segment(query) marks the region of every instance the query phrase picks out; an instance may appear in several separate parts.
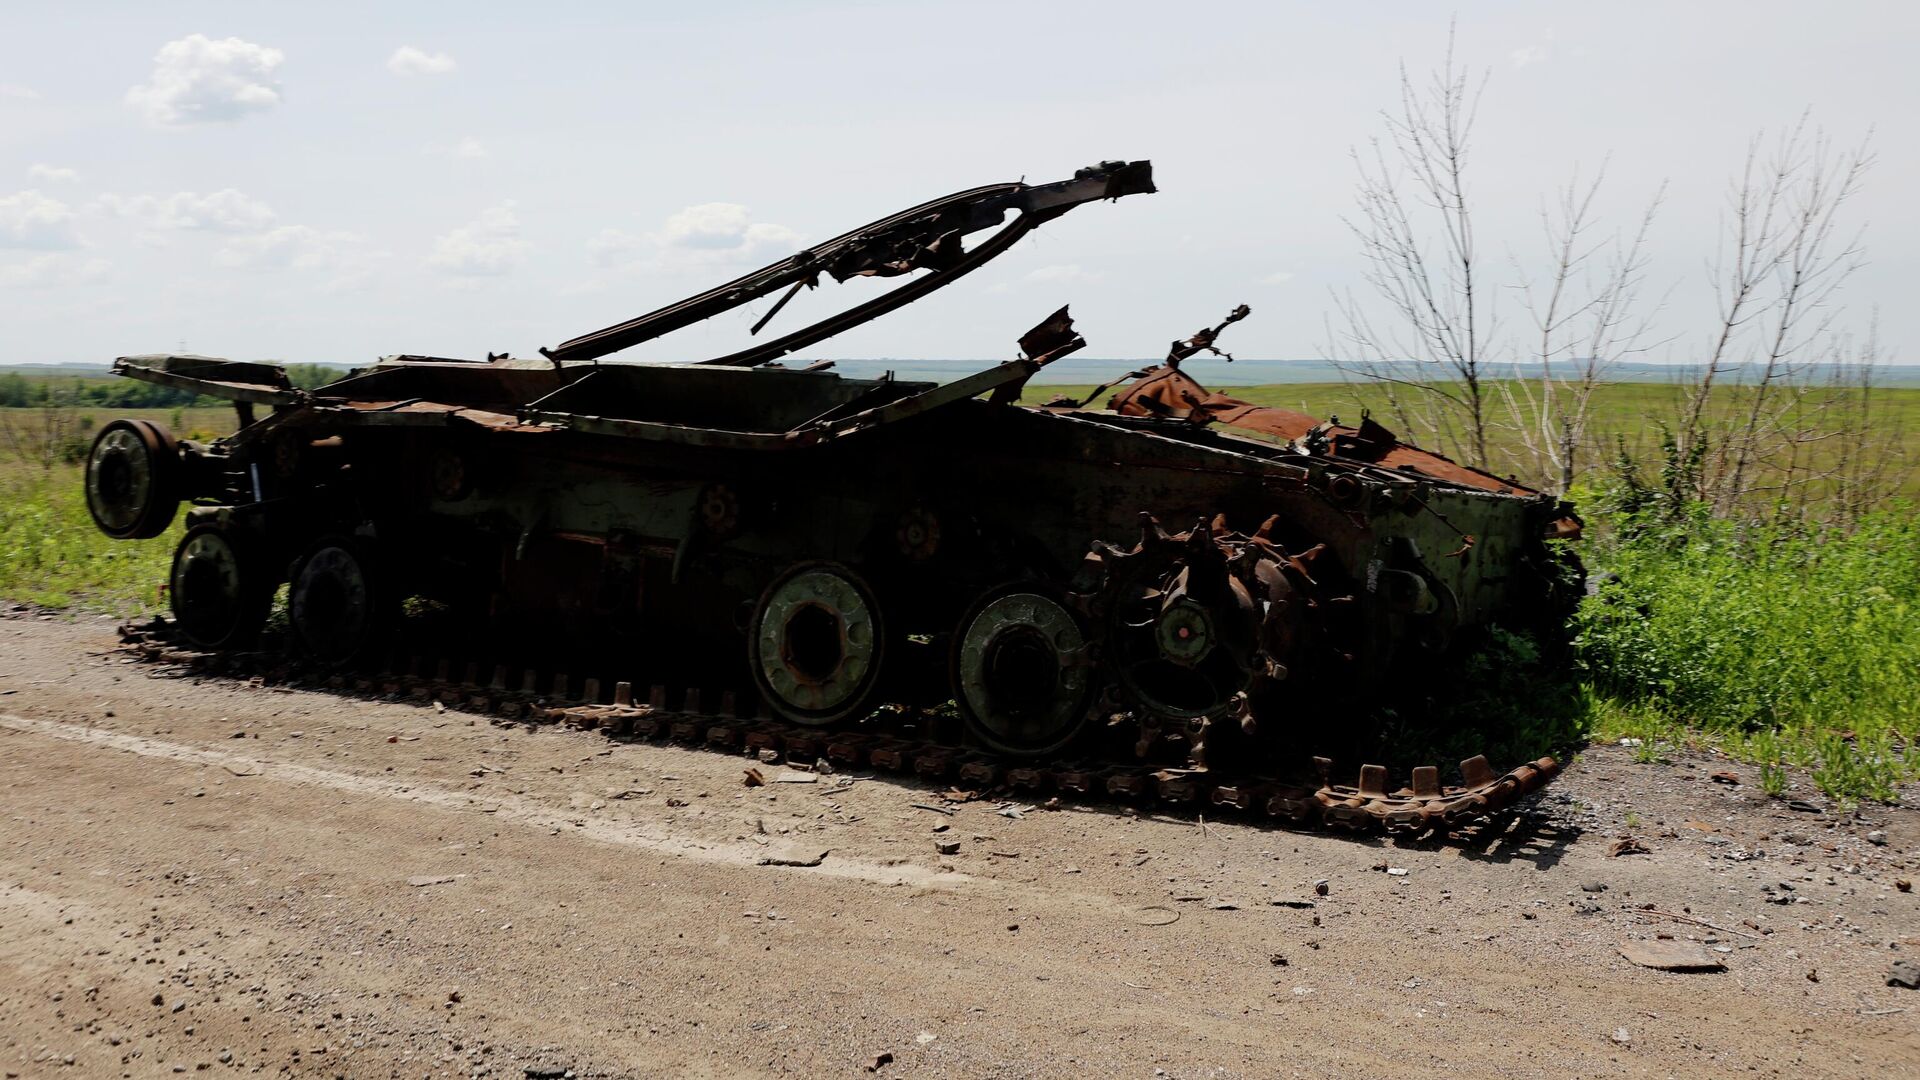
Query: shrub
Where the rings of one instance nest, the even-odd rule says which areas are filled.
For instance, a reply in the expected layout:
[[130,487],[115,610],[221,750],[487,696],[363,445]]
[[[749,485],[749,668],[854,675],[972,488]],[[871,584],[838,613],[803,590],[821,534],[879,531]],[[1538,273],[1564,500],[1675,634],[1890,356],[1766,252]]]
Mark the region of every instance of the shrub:
[[1870,516],[1851,531],[1819,526],[1753,526],[1687,514],[1664,517],[1676,527],[1652,528],[1638,515],[1588,557],[1608,575],[1581,611],[1576,653],[1585,676],[1599,694],[1658,718],[1702,730],[1741,756],[1775,769],[1782,757],[1810,768],[1822,789],[1842,798],[1891,798],[1894,784],[1917,774],[1912,745],[1920,726],[1920,525],[1910,507],[1898,506]]

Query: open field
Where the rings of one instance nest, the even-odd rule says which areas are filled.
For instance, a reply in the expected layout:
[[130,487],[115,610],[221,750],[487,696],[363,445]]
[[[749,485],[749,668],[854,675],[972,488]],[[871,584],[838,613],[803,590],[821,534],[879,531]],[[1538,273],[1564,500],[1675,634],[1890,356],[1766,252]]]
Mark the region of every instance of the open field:
[[[145,418],[166,424],[179,437],[213,437],[231,431],[234,421],[230,407],[144,410],[92,409],[63,410],[56,417],[41,409],[0,409],[0,456],[0,510],[0,597],[52,607],[76,606],[128,615],[164,608],[160,590],[182,528],[177,521],[166,536],[145,542],[123,543],[109,539],[95,528],[85,506],[80,458],[97,427],[119,417]],[[9,448],[25,445],[34,449],[30,458]]]
[[[1628,455],[1657,472],[1661,424],[1675,427],[1687,389],[1681,385],[1617,383],[1601,386],[1595,395],[1590,429],[1594,434],[1585,463],[1587,468],[1613,460],[1619,449],[1615,438],[1623,438]],[[1336,416],[1349,425],[1357,423],[1363,409],[1371,410],[1375,419],[1394,429],[1398,427],[1380,385],[1323,383],[1219,388],[1225,393],[1258,404],[1292,409],[1323,418]],[[1920,500],[1920,387],[1874,388],[1871,404],[1874,428],[1897,436],[1896,449],[1908,466],[1898,489],[1900,496]],[[1504,475],[1523,468],[1527,453],[1502,404],[1494,410],[1489,451],[1496,471]],[[1093,386],[1033,386],[1024,397],[1029,402],[1046,401],[1054,392],[1084,399]],[[1816,391],[1807,398],[1797,415],[1809,428],[1819,428],[1818,409],[1831,398],[1827,391]],[[1817,468],[1833,461],[1844,449],[1836,440],[1826,440],[1810,447],[1808,461]],[[1427,432],[1397,429],[1402,438],[1441,452],[1453,453]],[[1729,421],[1740,397],[1737,392],[1718,402],[1709,420]],[[1489,394],[1499,401],[1504,393],[1521,394],[1517,384],[1492,384]],[[1585,477],[1579,483],[1589,490],[1597,477]]]

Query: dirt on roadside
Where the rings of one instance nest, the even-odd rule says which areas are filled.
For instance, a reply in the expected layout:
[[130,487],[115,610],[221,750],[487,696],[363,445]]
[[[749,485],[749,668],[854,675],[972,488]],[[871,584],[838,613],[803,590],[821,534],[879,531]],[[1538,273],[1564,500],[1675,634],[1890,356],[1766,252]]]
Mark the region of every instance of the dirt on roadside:
[[[959,802],[902,777],[822,776],[717,753],[516,724],[429,707],[172,674],[122,655],[110,621],[18,614],[0,620],[0,1061],[6,1078],[272,1074],[355,1077],[876,1076],[1885,1076],[1920,1074],[1920,991],[1887,985],[1893,964],[1920,956],[1920,807],[1834,808],[1805,787],[1773,800],[1723,758],[1638,764],[1624,747],[1594,747],[1520,814],[1448,842],[1395,843],[1103,804],[1049,810],[995,796]],[[1622,950],[1682,952],[1691,973],[1636,966]],[[746,786],[749,764],[770,782]]]

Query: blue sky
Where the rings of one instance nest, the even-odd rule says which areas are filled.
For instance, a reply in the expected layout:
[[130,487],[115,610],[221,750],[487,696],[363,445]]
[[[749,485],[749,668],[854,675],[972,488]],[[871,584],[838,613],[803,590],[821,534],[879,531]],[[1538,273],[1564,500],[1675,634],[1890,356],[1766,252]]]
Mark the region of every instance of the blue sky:
[[[1648,252],[1665,358],[1680,360],[1713,319],[1704,271],[1719,232],[1727,182],[1753,132],[1789,123],[1806,108],[1843,143],[1873,131],[1878,163],[1853,209],[1871,259],[1845,293],[1850,319],[1875,311],[1897,359],[1917,362],[1920,217],[1906,182],[1920,166],[1920,83],[1908,56],[1920,15],[1900,3],[1503,3],[981,3],[958,4],[10,4],[0,24],[0,362],[63,362],[180,348],[239,358],[362,363],[382,352],[523,353],[650,309],[872,218],[952,190],[1016,177],[1051,181],[1100,158],[1153,158],[1162,193],[1074,211],[974,277],[807,355],[1003,358],[1020,332],[1068,301],[1095,355],[1145,356],[1245,301],[1255,312],[1227,341],[1249,357],[1321,356],[1331,292],[1359,287],[1361,258],[1341,219],[1353,209],[1351,149],[1377,133],[1402,61],[1419,70],[1439,61],[1454,17],[1461,61],[1487,75],[1472,183],[1494,272],[1535,261],[1539,200],[1578,168],[1608,167],[1602,210],[1624,229],[1662,181],[1669,189]],[[696,359],[738,342],[759,309],[680,334],[635,358]]]

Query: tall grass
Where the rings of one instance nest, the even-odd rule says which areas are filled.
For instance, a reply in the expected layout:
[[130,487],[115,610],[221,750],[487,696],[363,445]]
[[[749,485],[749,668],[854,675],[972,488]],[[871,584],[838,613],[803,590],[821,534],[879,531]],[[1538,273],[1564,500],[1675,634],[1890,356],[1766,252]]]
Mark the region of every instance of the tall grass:
[[0,445],[16,451],[0,456],[0,600],[21,601],[49,607],[80,607],[126,615],[165,608],[163,588],[183,528],[178,519],[164,536],[143,541],[115,541],[97,531],[85,506],[81,461],[98,426],[120,416],[144,416],[167,424],[177,436],[208,439],[232,430],[233,413],[224,407],[139,410],[59,410],[58,422],[43,409],[0,409]]
[[1776,787],[1782,761],[1808,768],[1823,791],[1842,798],[1892,800],[1897,784],[1920,775],[1920,755],[1912,748],[1920,729],[1920,517],[1905,505],[1874,513],[1854,528],[1745,526],[1696,514],[1681,525],[1643,530],[1633,521],[1587,554],[1589,565],[1606,576],[1581,611],[1577,655],[1598,700],[1596,722],[1600,733],[1655,739],[1704,738],[1763,768],[1763,778]]
[[161,593],[181,530],[178,520],[165,536],[143,541],[114,541],[95,529],[84,503],[80,466],[62,464],[49,469],[19,466],[0,467],[0,598],[51,607],[86,606],[125,615],[165,607]]

